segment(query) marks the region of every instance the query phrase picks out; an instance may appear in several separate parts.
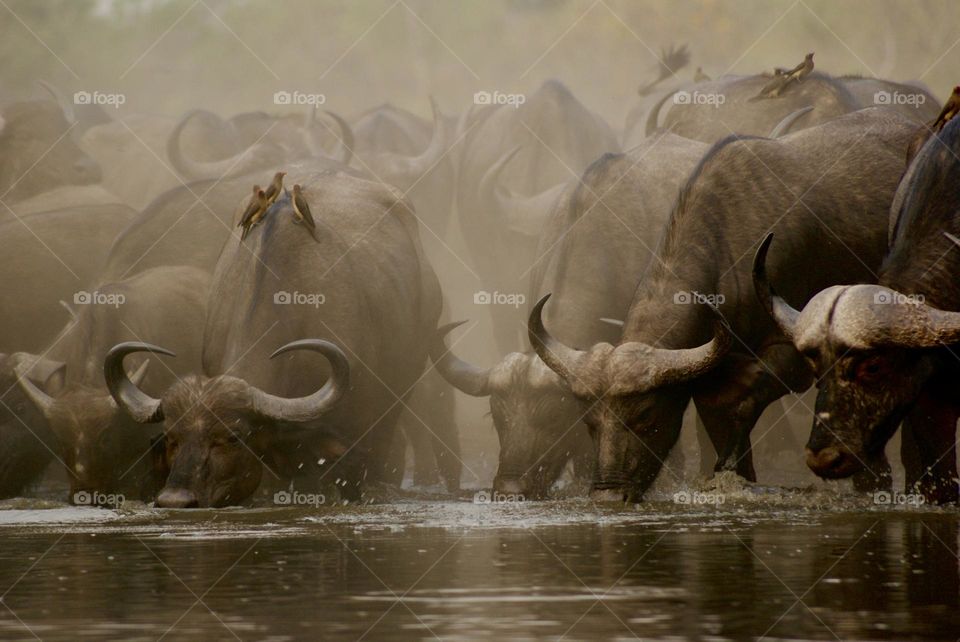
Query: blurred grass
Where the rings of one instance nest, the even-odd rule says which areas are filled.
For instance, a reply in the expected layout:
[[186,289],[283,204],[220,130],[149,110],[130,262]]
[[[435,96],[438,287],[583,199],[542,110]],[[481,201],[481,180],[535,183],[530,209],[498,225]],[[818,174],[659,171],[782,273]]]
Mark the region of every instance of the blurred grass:
[[817,51],[817,67],[833,73],[877,73],[895,80],[922,80],[942,99],[959,79],[953,68],[960,5],[946,0],[768,0],[637,1],[633,0],[276,0],[6,0],[0,7],[0,99],[36,95],[35,78],[52,80],[67,94],[79,89],[126,93],[123,111],[174,114],[199,105],[227,114],[250,109],[274,110],[272,92],[283,89],[326,94],[328,107],[349,115],[387,100],[427,114],[426,94],[435,94],[446,112],[460,112],[476,90],[531,91],[548,77],[562,78],[582,100],[619,126],[641,82],[655,74],[655,53],[670,42],[689,43],[693,63],[679,74],[688,79],[698,65],[711,75],[754,72],[799,61],[807,50]]

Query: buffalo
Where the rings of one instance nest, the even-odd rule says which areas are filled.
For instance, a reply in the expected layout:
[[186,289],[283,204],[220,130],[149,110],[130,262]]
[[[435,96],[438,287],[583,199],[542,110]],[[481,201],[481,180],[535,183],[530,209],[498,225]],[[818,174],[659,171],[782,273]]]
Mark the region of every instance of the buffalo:
[[[203,340],[203,373],[182,379],[155,399],[132,385],[120,364],[124,355],[137,350],[161,351],[147,344],[121,344],[106,359],[107,384],[119,404],[139,422],[163,424],[169,478],[157,501],[160,506],[219,506],[243,501],[259,487],[265,467],[282,484],[316,485],[336,468],[342,497],[358,500],[363,486],[386,478],[395,423],[406,398],[424,370],[429,340],[440,313],[440,288],[420,246],[416,221],[408,205],[394,190],[344,172],[304,174],[291,170],[289,179],[301,182],[317,223],[315,231],[296,224],[289,196],[281,195],[245,241],[233,234],[224,247],[214,273]],[[303,354],[304,349],[325,355],[330,367]],[[269,359],[291,351],[291,358]],[[269,345],[285,345],[275,352]]]
[[[799,83],[795,83],[778,98],[753,100],[770,79],[768,75],[724,76],[715,80],[690,84],[667,94],[649,112],[645,133],[649,135],[661,128],[679,135],[710,143],[732,134],[771,135],[818,125],[844,114],[873,106],[880,106],[896,111],[918,124],[932,120],[937,111],[935,98],[922,88],[858,76],[836,77],[815,71]],[[669,103],[670,107],[663,119],[663,124],[658,124],[660,110]]]
[[[622,319],[626,314],[640,275],[647,268],[675,195],[708,146],[669,134],[648,140],[626,154],[607,154],[592,164],[579,181],[567,187],[554,209],[541,240],[540,259],[532,277],[531,300],[553,291],[562,315],[551,316],[551,325],[563,341],[585,346],[600,341],[615,341],[620,330],[603,319]],[[569,385],[532,351],[511,353],[487,370],[458,359],[438,341],[431,353],[438,369],[450,383],[471,396],[489,396],[491,413],[500,441],[499,467],[494,482],[494,492],[543,498],[571,460],[581,476],[591,472],[593,455],[588,434],[581,421],[589,406],[571,393]]]
[[[891,215],[892,243],[873,285],[837,285],[821,291],[799,310],[789,305],[790,295],[777,296],[770,285],[781,281],[765,267],[772,240],[768,239],[756,256],[755,273],[757,292],[784,335],[790,339],[820,378],[814,423],[806,449],[807,464],[816,474],[829,479],[854,475],[882,455],[884,447],[902,422],[907,489],[917,488],[928,501],[946,503],[958,500],[955,441],[957,417],[956,388],[960,374],[953,345],[960,342],[960,291],[955,283],[960,264],[957,236],[960,232],[959,203],[955,187],[960,171],[960,121],[953,120],[928,140],[914,160],[898,190]],[[779,236],[770,257],[781,253]]]
[[[524,292],[529,288],[522,276],[534,262],[538,237],[554,204],[565,184],[585,170],[588,165],[605,153],[619,151],[616,135],[602,118],[589,110],[559,81],[552,80],[545,83],[516,108],[509,105],[485,105],[468,113],[461,122],[461,145],[457,159],[458,172],[456,210],[460,227],[484,289],[503,292]],[[521,346],[522,317],[508,306],[490,306],[497,346],[504,354]]]
[[[619,341],[578,350],[549,335],[541,318],[546,296],[530,312],[529,340],[546,364],[569,383],[575,395],[591,406],[585,419],[597,442],[598,466],[593,489],[597,498],[622,500],[639,497],[655,477],[678,437],[683,412],[692,398],[718,455],[715,471],[732,470],[748,480],[756,480],[750,449],[750,432],[764,408],[786,393],[803,391],[814,381],[810,368],[769,319],[752,292],[746,256],[770,228],[786,240],[773,271],[780,275],[803,262],[813,267],[793,273],[787,296],[804,301],[822,288],[847,279],[870,279],[886,248],[886,211],[903,168],[903,151],[914,129],[909,121],[893,112],[870,108],[776,140],[731,136],[715,144],[700,161],[677,198],[652,265],[640,280]],[[719,321],[711,306],[723,312]]]
[[155,495],[160,482],[153,468],[153,457],[146,456],[156,435],[140,427],[121,411],[103,384],[102,364],[108,350],[118,342],[135,340],[142,336],[150,336],[176,349],[182,357],[171,365],[156,366],[148,373],[145,360],[132,378],[147,390],[165,390],[180,376],[200,368],[200,346],[209,275],[196,268],[173,266],[147,270],[120,283],[102,284],[96,288],[97,301],[81,306],[76,317],[44,352],[44,360],[55,360],[63,365],[58,380],[40,385],[27,375],[17,380],[23,392],[43,419],[43,431],[52,433],[59,456],[69,475],[71,500],[84,493],[91,497],[116,493],[150,499]]
[[6,105],[0,112],[0,147],[4,150],[0,158],[0,199],[5,203],[14,203],[61,185],[85,185],[100,182],[101,170],[94,160],[80,149],[71,135],[71,127],[60,105],[51,100],[33,100]]

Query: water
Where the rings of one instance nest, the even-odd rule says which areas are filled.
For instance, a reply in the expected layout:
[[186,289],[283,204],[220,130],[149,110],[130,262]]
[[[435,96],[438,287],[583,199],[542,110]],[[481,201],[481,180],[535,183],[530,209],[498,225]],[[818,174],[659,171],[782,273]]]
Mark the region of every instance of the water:
[[267,640],[310,639],[349,640],[441,639],[446,640],[606,639],[777,640],[956,640],[960,635],[957,509],[876,507],[871,501],[818,490],[794,491],[753,487],[725,492],[723,505],[676,505],[668,495],[631,507],[600,506],[583,499],[538,503],[476,504],[469,500],[407,498],[372,506],[165,511],[129,504],[119,511],[70,507],[31,499],[0,503],[0,591],[0,639]]

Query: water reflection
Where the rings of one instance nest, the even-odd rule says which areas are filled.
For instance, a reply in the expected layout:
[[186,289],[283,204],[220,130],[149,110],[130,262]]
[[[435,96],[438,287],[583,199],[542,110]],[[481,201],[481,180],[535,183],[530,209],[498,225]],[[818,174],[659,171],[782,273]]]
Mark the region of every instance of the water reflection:
[[[100,639],[394,639],[760,639],[955,639],[960,633],[957,512],[861,510],[842,512],[735,505],[699,510],[653,502],[625,511],[571,502],[508,506],[416,502],[359,508],[318,510],[274,509],[165,513],[143,508],[117,515],[107,511],[68,509],[6,513],[2,529],[0,638],[76,639],[84,634]],[[49,518],[62,512],[64,520],[54,525]]]

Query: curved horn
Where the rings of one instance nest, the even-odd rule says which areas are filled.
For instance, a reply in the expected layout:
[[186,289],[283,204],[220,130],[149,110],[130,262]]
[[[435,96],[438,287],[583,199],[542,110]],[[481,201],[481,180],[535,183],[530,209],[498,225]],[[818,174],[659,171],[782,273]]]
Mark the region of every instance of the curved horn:
[[798,119],[807,113],[813,110],[813,106],[808,106],[797,110],[789,114],[779,122],[769,134],[768,138],[776,139],[786,134]]
[[336,148],[332,153],[327,153],[313,136],[312,129],[308,129],[308,137],[307,135],[308,146],[313,156],[327,156],[347,166],[352,159],[355,140],[351,126],[340,116],[333,111],[325,110],[325,113],[336,122],[340,131]]
[[660,111],[665,102],[675,94],[676,90],[675,91],[667,92],[651,109],[647,117],[645,132],[647,136],[649,136],[656,132],[660,124],[658,124]]
[[578,363],[587,353],[583,351],[572,349],[555,339],[547,332],[542,319],[542,310],[551,295],[547,294],[537,302],[531,311],[528,322],[528,339],[541,360],[568,383],[570,383]]
[[640,342],[627,342],[616,347],[610,355],[607,369],[618,374],[616,380],[612,382],[610,393],[617,394],[646,391],[662,386],[680,384],[691,380],[713,369],[726,354],[730,346],[732,334],[728,324],[718,309],[711,305],[711,310],[717,316],[714,325],[714,334],[710,341],[698,347],[682,349],[672,349],[656,348]]
[[445,344],[444,337],[451,331],[467,321],[462,321],[444,325],[437,330],[435,341],[430,350],[430,357],[437,370],[448,383],[467,394],[476,397],[484,397],[490,394],[489,378],[490,370],[481,368],[460,359],[449,350]]
[[445,152],[447,139],[445,125],[435,99],[431,95],[430,100],[433,116],[433,126],[430,140],[426,148],[419,154],[410,156],[389,152],[381,152],[377,158],[377,162],[384,167],[383,172],[388,177],[396,177],[397,185],[411,186],[417,183],[421,177],[435,166],[443,156]]
[[251,385],[249,391],[253,410],[262,416],[275,420],[295,423],[312,421],[318,419],[331,409],[349,389],[350,364],[343,351],[333,343],[319,339],[303,339],[286,344],[271,354],[271,359],[285,353],[298,350],[308,350],[320,353],[327,359],[331,367],[331,375],[320,389],[308,396],[297,398],[283,398],[265,392]]
[[183,130],[192,118],[205,112],[201,110],[192,110],[183,117],[168,137],[166,148],[168,159],[177,172],[187,180],[223,179],[248,173],[262,166],[269,165],[277,159],[273,145],[266,143],[258,143],[229,157],[215,161],[198,161],[185,156],[181,148],[180,138]]
[[432,126],[431,138],[426,148],[418,155],[404,158],[405,171],[410,176],[419,177],[428,171],[438,162],[445,152],[446,148],[446,127],[436,99],[432,96],[429,97],[432,115]]
[[54,398],[49,395],[32,382],[26,375],[17,377],[17,382],[22,390],[25,394],[47,420],[51,417],[53,406],[55,402]]
[[[161,347],[141,342],[125,342],[116,345],[108,351],[104,361],[104,375],[107,388],[118,406],[122,408],[138,423],[155,423],[163,421],[164,415],[161,400],[152,398],[141,390],[128,376],[123,365],[124,358],[129,354],[140,352],[172,356],[177,356],[172,352]],[[142,366],[134,376],[139,381],[146,369]]]
[[60,92],[58,88],[44,80],[39,79],[35,82],[51,95],[52,99],[59,105],[68,123],[72,124],[77,122],[75,113],[70,103],[68,103]]
[[769,282],[766,270],[766,257],[773,238],[773,233],[768,233],[760,245],[755,256],[753,267],[753,280],[755,292],[761,304],[785,336],[793,341],[795,337],[795,331],[800,312],[792,307],[776,294]]
[[529,236],[538,237],[542,232],[545,219],[551,213],[551,208],[568,184],[562,182],[535,195],[524,197],[504,194],[504,190],[500,185],[500,177],[504,169],[520,150],[522,146],[516,146],[507,152],[486,171],[479,184],[480,203],[492,202],[498,215],[505,217],[507,227]]

